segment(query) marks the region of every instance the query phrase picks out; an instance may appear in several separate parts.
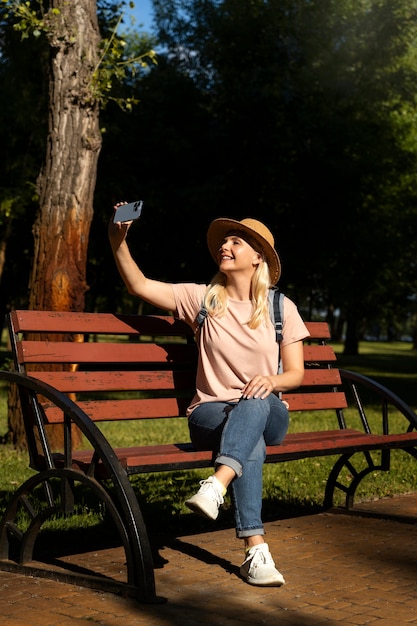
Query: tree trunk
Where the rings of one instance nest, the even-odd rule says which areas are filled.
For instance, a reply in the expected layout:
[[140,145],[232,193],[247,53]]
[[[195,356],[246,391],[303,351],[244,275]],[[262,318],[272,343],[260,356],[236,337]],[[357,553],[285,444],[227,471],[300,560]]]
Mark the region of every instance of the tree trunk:
[[[96,180],[97,165],[101,144],[101,136],[99,126],[99,103],[92,93],[92,79],[99,60],[100,31],[98,26],[96,0],[51,0],[50,9],[58,9],[59,14],[49,13],[49,30],[47,35],[50,48],[48,129],[46,159],[38,180],[40,205],[33,229],[34,241],[34,254],[30,282],[29,308],[41,310],[83,311],[85,302],[86,282],[86,267],[89,231],[93,215],[93,198]],[[17,445],[21,445],[20,436],[23,432],[21,416],[13,409],[9,415],[9,425],[12,431],[20,435],[13,439]],[[60,432],[57,436],[59,447],[61,436]]]
[[347,316],[346,331],[346,335],[343,354],[346,355],[354,356],[358,355],[359,351],[359,335],[357,318],[354,315],[350,314]]
[[70,310],[81,311],[84,307],[86,288],[86,263],[89,231],[93,215],[93,199],[101,140],[99,125],[99,106],[91,94],[92,76],[98,62],[98,49],[100,41],[95,0],[53,0],[52,6],[60,11],[54,34],[50,36],[49,127],[45,164],[38,180],[40,200],[40,207],[34,226],[34,256],[31,276],[29,306],[32,309]]

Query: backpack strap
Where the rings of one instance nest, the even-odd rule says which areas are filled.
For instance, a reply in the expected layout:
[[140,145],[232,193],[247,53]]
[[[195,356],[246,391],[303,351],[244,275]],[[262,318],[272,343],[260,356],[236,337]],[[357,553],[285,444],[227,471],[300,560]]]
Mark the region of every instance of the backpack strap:
[[[278,344],[278,374],[282,373],[281,348],[281,343],[283,339],[284,302],[284,294],[276,287],[271,287],[268,294],[269,302],[269,309],[271,320],[275,328],[276,340]],[[278,397],[282,398],[282,392],[280,392]]]
[[201,307],[201,308],[196,318],[196,322],[200,328],[202,326],[208,314],[208,312],[203,303]]
[[284,301],[284,294],[276,287],[270,287],[268,296],[269,300],[269,308],[270,316],[275,328],[276,338],[277,343],[280,344],[283,338]]

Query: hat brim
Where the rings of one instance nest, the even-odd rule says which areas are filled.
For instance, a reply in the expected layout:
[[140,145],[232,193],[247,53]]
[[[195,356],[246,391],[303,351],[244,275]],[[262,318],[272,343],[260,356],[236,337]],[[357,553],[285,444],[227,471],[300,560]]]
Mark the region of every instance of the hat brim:
[[218,218],[211,223],[207,232],[207,242],[210,253],[217,265],[218,262],[218,252],[220,247],[228,232],[232,231],[236,231],[241,233],[248,236],[248,239],[254,241],[258,244],[260,249],[264,252],[270,273],[271,285],[275,285],[279,280],[281,273],[281,262],[275,248],[270,245],[268,241],[254,230],[236,220],[225,218]]

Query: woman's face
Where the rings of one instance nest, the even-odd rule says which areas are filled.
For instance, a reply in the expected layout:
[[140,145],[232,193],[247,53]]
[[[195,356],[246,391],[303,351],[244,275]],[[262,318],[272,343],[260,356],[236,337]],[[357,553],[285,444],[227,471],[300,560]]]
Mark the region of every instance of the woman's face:
[[228,233],[221,244],[218,253],[218,260],[219,270],[226,274],[237,271],[247,273],[250,278],[257,267],[262,260],[262,256],[244,239],[238,233]]

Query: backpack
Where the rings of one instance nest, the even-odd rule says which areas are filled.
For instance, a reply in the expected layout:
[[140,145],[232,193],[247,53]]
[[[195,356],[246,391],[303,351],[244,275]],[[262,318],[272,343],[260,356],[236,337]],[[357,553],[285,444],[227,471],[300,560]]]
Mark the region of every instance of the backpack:
[[[280,345],[283,338],[284,301],[284,294],[275,286],[269,288],[268,296],[269,304],[269,311],[271,320],[275,328],[276,339],[279,349],[278,355],[279,369],[281,364],[280,353]],[[203,304],[197,316],[196,320],[200,328],[207,317],[208,313]]]

